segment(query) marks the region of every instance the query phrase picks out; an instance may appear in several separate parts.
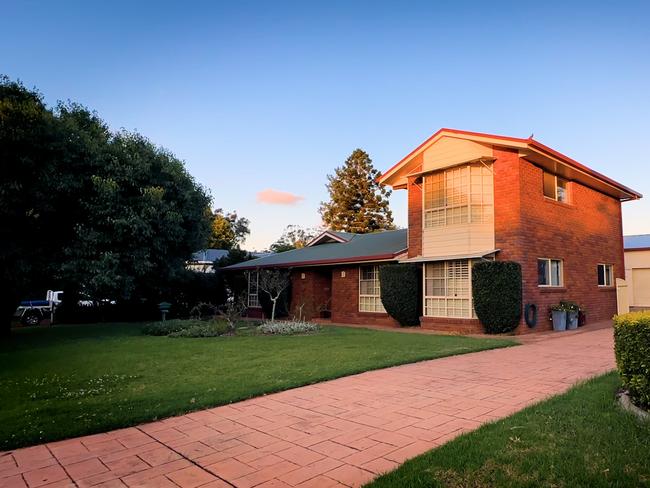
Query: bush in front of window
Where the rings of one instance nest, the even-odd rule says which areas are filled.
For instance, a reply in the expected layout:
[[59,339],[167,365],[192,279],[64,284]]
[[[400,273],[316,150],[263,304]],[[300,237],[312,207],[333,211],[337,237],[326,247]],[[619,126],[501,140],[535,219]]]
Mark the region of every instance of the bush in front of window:
[[616,362],[624,387],[628,389],[633,402],[640,407],[650,409],[650,312],[633,312],[614,317],[614,333]]
[[519,263],[507,261],[481,261],[472,266],[472,291],[474,307],[477,316],[484,327],[485,331],[492,334],[510,332],[516,328],[521,318],[522,308],[522,271]]
[[393,264],[379,267],[380,289],[380,294],[382,303],[387,313],[397,321],[401,326],[412,326],[419,325],[419,305],[421,295],[419,291],[419,287],[421,275],[416,265],[412,264]]

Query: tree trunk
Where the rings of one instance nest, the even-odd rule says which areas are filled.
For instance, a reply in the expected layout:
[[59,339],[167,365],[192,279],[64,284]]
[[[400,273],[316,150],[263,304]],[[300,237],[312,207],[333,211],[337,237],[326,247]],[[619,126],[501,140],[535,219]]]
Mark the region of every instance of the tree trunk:
[[75,323],[79,322],[79,307],[78,303],[81,297],[80,291],[77,285],[70,284],[65,284],[63,288],[64,293],[63,298],[63,302],[60,307],[59,314],[56,318],[57,322]]
[[273,322],[275,319],[275,314],[277,299],[278,299],[276,296],[275,300],[273,297],[272,300],[273,304],[272,308],[271,321]]
[[5,339],[11,336],[11,326],[13,315],[20,302],[12,293],[8,293],[8,289],[3,291],[5,292],[0,294],[0,339]]

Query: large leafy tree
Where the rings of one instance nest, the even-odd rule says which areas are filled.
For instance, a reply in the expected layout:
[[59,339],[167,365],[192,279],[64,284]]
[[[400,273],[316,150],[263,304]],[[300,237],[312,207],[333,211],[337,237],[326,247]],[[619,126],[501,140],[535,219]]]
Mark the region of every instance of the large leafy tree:
[[242,244],[250,233],[249,224],[249,220],[243,217],[239,217],[235,211],[231,212],[225,212],[220,208],[215,210],[212,216],[212,223],[210,235],[208,242],[208,247],[215,249],[236,249]]
[[47,108],[39,93],[3,77],[0,81],[0,156],[3,166],[0,178],[0,332],[8,333],[12,314],[20,298],[49,287],[62,286],[66,291],[66,301],[73,303],[81,290],[95,298],[120,299],[160,295],[173,277],[183,271],[185,261],[195,250],[204,246],[209,233],[210,217],[204,211],[210,204],[210,197],[187,173],[181,161],[136,133],[112,133],[97,115],[76,104],[60,104],[54,109]]
[[209,232],[209,222],[203,210],[210,201],[204,190],[198,186],[184,168],[183,163],[166,151],[158,148],[139,134],[122,132],[114,135],[102,157],[102,169],[90,175],[84,199],[79,202],[83,213],[75,223],[74,238],[65,245],[61,274],[70,283],[83,285],[84,291],[94,297],[110,297],[118,299],[144,298],[161,292],[160,286],[171,282],[182,272],[186,260],[193,251],[202,247]]
[[16,307],[21,295],[29,287],[39,287],[51,272],[50,264],[52,256],[60,247],[60,233],[55,225],[58,172],[62,164],[61,151],[62,141],[61,130],[53,114],[45,106],[39,93],[25,88],[20,84],[1,76],[0,81],[0,159],[2,166],[0,173],[0,316],[2,333],[8,333],[11,316]]
[[391,191],[382,186],[377,182],[380,172],[374,168],[372,161],[367,153],[360,149],[355,149],[340,168],[336,168],[334,175],[328,175],[328,182],[326,186],[330,195],[330,201],[321,203],[320,212],[324,223],[332,230],[356,233],[365,233],[394,228],[393,219],[388,200]]
[[288,225],[279,239],[274,242],[270,247],[270,250],[277,253],[295,249],[299,249],[304,247],[317,235],[319,231],[315,229],[305,228],[295,225]]

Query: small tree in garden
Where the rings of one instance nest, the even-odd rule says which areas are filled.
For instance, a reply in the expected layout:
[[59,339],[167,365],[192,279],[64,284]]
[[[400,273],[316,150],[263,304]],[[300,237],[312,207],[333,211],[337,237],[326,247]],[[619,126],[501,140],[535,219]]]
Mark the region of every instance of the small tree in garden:
[[242,315],[247,308],[247,303],[245,295],[242,294],[237,296],[233,296],[226,304],[221,313],[227,322],[229,331],[234,331],[236,326],[237,321],[241,319]]
[[288,289],[290,285],[289,273],[277,270],[259,270],[259,283],[258,285],[259,291],[264,293],[268,296],[272,303],[271,317],[271,321],[275,321],[275,316],[277,304],[284,291]]
[[522,271],[519,263],[507,261],[481,261],[472,266],[472,292],[475,312],[487,333],[499,333],[510,332],[516,328],[521,318],[522,310]]

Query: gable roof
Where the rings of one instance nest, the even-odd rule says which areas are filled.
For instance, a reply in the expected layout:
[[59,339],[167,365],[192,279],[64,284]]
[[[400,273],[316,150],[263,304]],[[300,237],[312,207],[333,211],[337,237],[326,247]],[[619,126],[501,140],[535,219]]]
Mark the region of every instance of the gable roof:
[[643,234],[641,235],[634,235],[624,236],[624,250],[650,250],[650,234]]
[[308,247],[324,243],[335,242],[346,242],[350,240],[355,234],[345,232],[337,231],[326,230],[321,233],[312,239],[307,245]]
[[517,149],[521,157],[562,176],[579,181],[584,184],[623,201],[642,198],[641,194],[549,147],[530,137],[526,139],[446,128],[442,128],[435,133],[380,176],[378,182],[397,187],[402,187],[398,183],[407,167],[416,157],[444,137],[463,139],[490,145]]
[[392,231],[384,231],[367,234],[347,234],[348,240],[344,242],[329,242],[275,254],[229,266],[223,269],[230,270],[247,270],[259,268],[290,267],[300,266],[333,265],[344,263],[382,261],[393,260],[407,248],[407,229],[400,229]]

